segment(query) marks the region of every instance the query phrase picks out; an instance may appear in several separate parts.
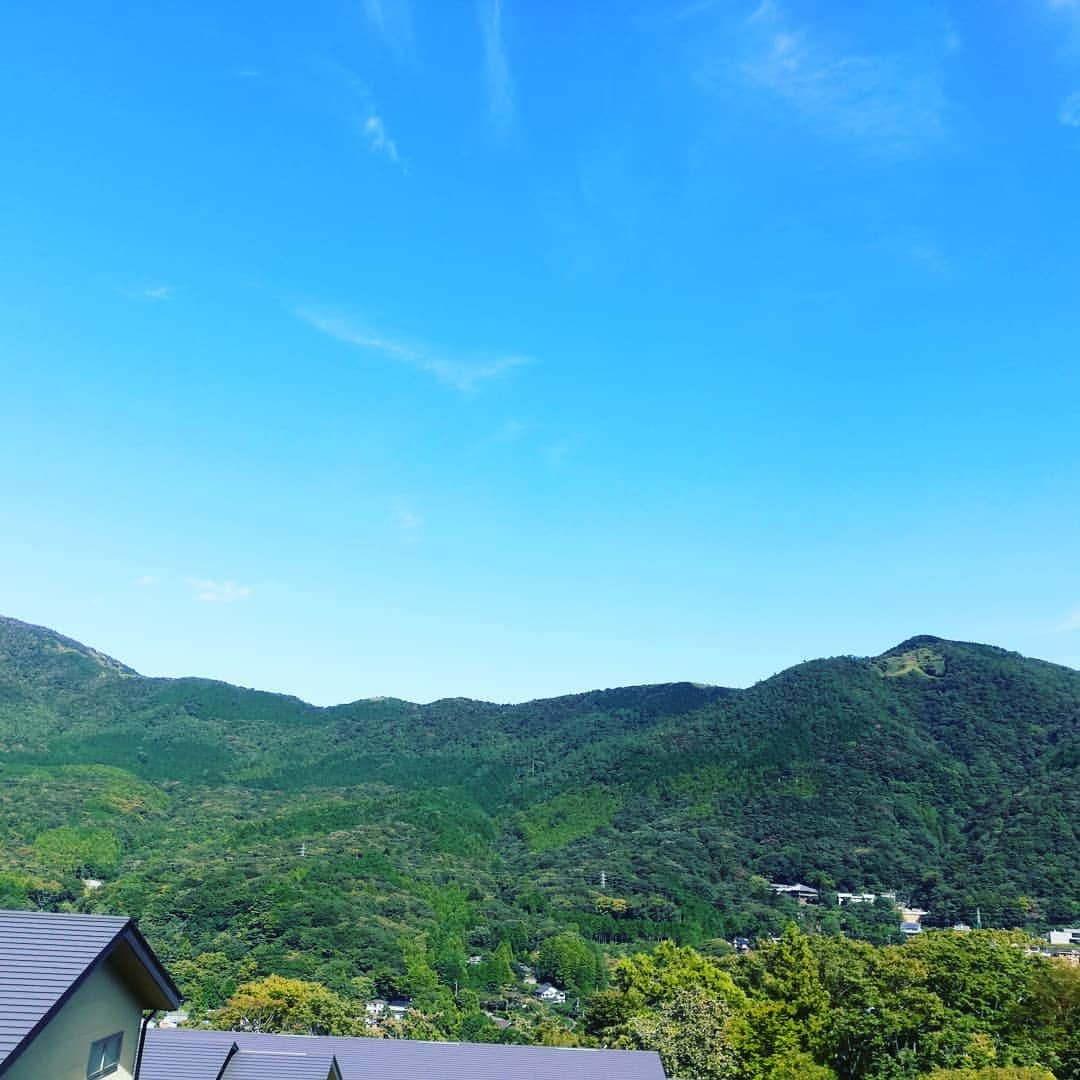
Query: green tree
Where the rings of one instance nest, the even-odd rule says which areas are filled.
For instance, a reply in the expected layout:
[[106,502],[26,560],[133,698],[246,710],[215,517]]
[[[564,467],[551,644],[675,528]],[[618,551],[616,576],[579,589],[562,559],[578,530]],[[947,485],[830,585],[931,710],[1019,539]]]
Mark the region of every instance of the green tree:
[[344,998],[318,983],[270,975],[263,979],[242,984],[221,1009],[212,1015],[212,1025],[215,1029],[314,1035],[361,1035],[363,1026],[357,1018],[362,1006]]
[[34,854],[36,859],[45,866],[60,873],[86,875],[100,874],[106,877],[115,871],[120,855],[120,844],[115,834],[107,830],[66,826],[62,826],[40,832],[34,840]]
[[763,946],[747,965],[748,984],[758,993],[751,999],[746,1011],[745,1047],[750,1057],[765,1063],[766,1075],[770,1075],[785,1062],[822,1062],[828,1059],[829,1044],[830,998],[822,979],[817,959],[809,939],[793,924],[789,923],[779,941]]
[[251,976],[254,964],[249,960],[234,962],[224,952],[203,952],[192,960],[180,959],[171,966],[171,971],[183,993],[185,1003],[196,1016],[222,1006],[237,990],[240,983]]
[[732,1042],[731,1031],[733,1011],[729,1002],[720,997],[711,996],[698,989],[680,990],[653,1009],[639,1013],[630,1020],[628,1027],[638,1047],[659,1051],[667,1076],[692,1077],[696,1080],[736,1080],[744,1075],[739,1055]]
[[669,1074],[680,1075],[679,1069],[701,1069],[707,1079],[739,1075],[735,1070],[737,1061],[741,1068],[738,1045],[746,1037],[740,1020],[748,1001],[721,963],[692,949],[664,941],[650,954],[638,954],[619,959],[613,967],[610,987],[592,996],[585,1014],[585,1030],[603,1045],[632,1049],[654,1049],[661,1053]]
[[421,939],[414,939],[403,942],[402,948],[405,967],[406,986],[409,994],[417,1004],[421,1004],[438,990],[440,984],[438,972],[432,967],[429,961],[425,942]]
[[589,995],[596,989],[599,979],[599,962],[595,950],[577,934],[564,933],[543,941],[538,952],[537,972],[540,977],[569,989],[574,993],[583,996]]

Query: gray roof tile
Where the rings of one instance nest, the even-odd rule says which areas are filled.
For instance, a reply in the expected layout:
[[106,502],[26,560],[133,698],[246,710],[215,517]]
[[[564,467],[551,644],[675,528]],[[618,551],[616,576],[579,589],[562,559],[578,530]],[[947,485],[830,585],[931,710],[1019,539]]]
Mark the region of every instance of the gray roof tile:
[[236,1042],[231,1033],[175,1029],[149,1029],[146,1034],[139,1080],[217,1080]]
[[[559,1080],[665,1080],[658,1054],[648,1052],[589,1050],[491,1044],[445,1043],[370,1038],[316,1037],[175,1029],[156,1029],[148,1032],[140,1080],[218,1080],[213,1061],[219,1069],[234,1042],[240,1047],[238,1058],[247,1051],[278,1051],[278,1063],[284,1060],[280,1052],[295,1052],[313,1056],[321,1063],[335,1055],[343,1080]],[[294,1074],[279,1071],[269,1055],[259,1080],[293,1080]]]
[[231,1058],[225,1071],[222,1075],[222,1080],[329,1080],[334,1059],[331,1053],[315,1053],[307,1054],[294,1051],[274,1052],[258,1050],[242,1049]]
[[84,973],[122,933],[131,920],[121,917],[0,911],[0,1067]]

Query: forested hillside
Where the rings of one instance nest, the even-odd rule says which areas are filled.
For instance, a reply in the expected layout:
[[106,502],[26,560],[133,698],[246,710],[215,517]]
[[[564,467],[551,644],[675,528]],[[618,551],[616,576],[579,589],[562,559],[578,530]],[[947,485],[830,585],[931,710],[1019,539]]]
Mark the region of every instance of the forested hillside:
[[[899,939],[892,908],[836,908],[831,891],[891,890],[929,910],[928,925],[982,917],[990,926],[1035,928],[1080,919],[1080,673],[987,646],[915,637],[878,658],[843,657],[806,663],[742,691],[680,683],[615,689],[509,706],[457,699],[418,705],[388,697],[321,709],[291,698],[199,679],[155,680],[51,631],[4,618],[0,623],[0,906],[69,906],[133,913],[188,989],[213,1006],[234,990],[238,977],[274,974],[314,979],[341,993],[415,991],[418,985],[498,986],[502,961],[547,947],[549,976],[586,996],[606,979],[600,951],[627,951],[663,939],[716,950],[716,940],[777,934],[794,917],[807,930],[840,931],[882,943]],[[805,881],[823,890],[822,906],[804,910],[767,889],[775,881]]]

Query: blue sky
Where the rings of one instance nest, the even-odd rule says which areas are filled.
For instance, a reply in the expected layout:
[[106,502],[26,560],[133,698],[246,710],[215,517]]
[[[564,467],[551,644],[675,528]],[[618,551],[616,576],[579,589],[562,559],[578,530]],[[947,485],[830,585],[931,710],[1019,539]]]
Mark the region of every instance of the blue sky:
[[14,0],[0,43],[0,611],[61,629],[151,674],[204,674],[330,703],[365,696],[526,698],[600,686],[685,679],[742,686],[810,656],[877,652],[916,632],[984,640],[1076,666],[1080,651],[1080,0],[851,5],[793,0],[635,2],[347,0],[276,3],[41,4]]

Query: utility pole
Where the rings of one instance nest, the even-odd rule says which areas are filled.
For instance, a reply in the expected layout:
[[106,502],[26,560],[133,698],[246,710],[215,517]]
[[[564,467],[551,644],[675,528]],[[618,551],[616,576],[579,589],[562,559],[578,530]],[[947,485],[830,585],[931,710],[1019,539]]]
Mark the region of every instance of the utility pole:
[[306,842],[302,842],[299,854],[301,858],[306,857]]
[[982,929],[981,907],[977,907],[977,929]]
[[600,889],[605,891],[606,887],[606,871],[601,870],[600,879]]

